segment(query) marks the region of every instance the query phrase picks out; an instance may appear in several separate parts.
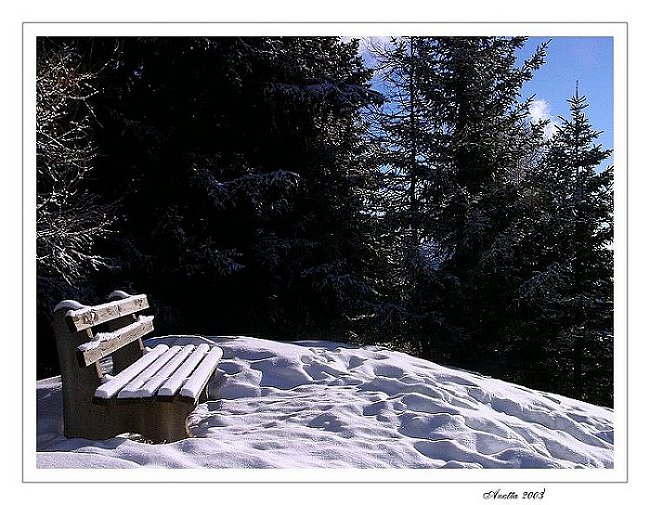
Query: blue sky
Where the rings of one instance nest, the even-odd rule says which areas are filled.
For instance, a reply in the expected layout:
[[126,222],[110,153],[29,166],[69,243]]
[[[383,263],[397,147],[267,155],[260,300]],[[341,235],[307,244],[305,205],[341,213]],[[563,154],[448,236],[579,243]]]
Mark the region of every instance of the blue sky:
[[598,141],[607,149],[612,148],[613,142],[613,37],[555,37],[551,39],[542,37],[531,37],[521,51],[522,58],[530,56],[538,45],[550,39],[550,43],[547,50],[546,64],[535,73],[535,77],[525,85],[522,91],[524,98],[533,95],[546,105],[546,113],[553,118],[559,115],[568,118],[569,110],[567,101],[573,94],[578,80],[579,93],[586,96],[589,106],[585,112],[595,130],[604,131]]

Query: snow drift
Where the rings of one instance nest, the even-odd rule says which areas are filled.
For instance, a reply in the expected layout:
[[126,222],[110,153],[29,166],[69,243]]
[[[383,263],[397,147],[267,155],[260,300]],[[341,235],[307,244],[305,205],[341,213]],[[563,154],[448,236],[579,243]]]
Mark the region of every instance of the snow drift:
[[168,336],[149,339],[146,345],[215,342],[225,351],[217,373],[209,385],[211,399],[197,408],[187,421],[192,437],[172,444],[150,444],[129,433],[104,441],[63,438],[61,386],[59,377],[37,381],[37,467],[44,468],[435,468],[613,468],[613,410],[559,396],[533,390],[469,372],[449,368],[381,347],[358,347],[323,341],[277,342],[247,337]]

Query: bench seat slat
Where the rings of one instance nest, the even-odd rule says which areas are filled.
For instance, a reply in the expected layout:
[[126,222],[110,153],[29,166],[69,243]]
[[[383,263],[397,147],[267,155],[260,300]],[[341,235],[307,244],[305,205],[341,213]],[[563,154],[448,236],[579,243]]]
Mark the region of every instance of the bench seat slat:
[[151,396],[143,387],[151,378],[169,364],[170,360],[173,360],[181,350],[181,346],[173,346],[157,357],[157,359],[129,382],[118,392],[117,399],[144,398]]
[[82,308],[67,311],[65,318],[68,325],[73,331],[80,331],[114,319],[140,311],[149,307],[147,296],[143,294],[141,295],[134,295],[118,300],[95,306],[85,306]]
[[122,371],[117,375],[97,388],[94,394],[94,398],[101,400],[110,400],[127,384],[138,375],[152,363],[162,354],[168,349],[168,345],[160,344],[146,354],[144,356]]
[[207,353],[209,349],[209,344],[200,344],[189,357],[158,390],[158,397],[165,399],[171,399],[177,394],[189,376],[199,364],[200,362]]
[[95,400],[100,402],[113,400],[124,401],[142,401],[160,399],[164,401],[170,401],[177,397],[181,400],[191,402],[196,401],[212,375],[223,355],[222,348],[201,344],[197,347],[191,344],[182,346],[176,345],[170,347],[160,344],[125,370],[96,389],[94,396]]
[[165,381],[167,381],[174,372],[188,357],[194,350],[196,346],[189,344],[191,345],[178,346],[181,350],[164,367],[150,378],[142,387],[143,394],[150,397],[154,395]]
[[217,366],[219,361],[223,356],[223,350],[218,347],[213,347],[204,358],[199,365],[185,383],[181,389],[179,395],[181,399],[185,399],[194,400],[198,398],[201,392],[214,372]]

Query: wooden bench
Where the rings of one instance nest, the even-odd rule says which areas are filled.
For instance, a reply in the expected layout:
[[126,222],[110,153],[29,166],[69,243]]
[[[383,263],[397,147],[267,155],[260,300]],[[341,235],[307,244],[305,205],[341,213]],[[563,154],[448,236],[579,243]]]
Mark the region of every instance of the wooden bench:
[[129,295],[122,291],[114,291],[109,297],[109,303],[89,307],[71,300],[62,301],[54,309],[54,326],[63,387],[64,435],[68,438],[107,439],[126,432],[139,434],[154,441],[174,441],[187,437],[186,419],[198,403],[207,399],[207,385],[223,355],[221,348],[203,343],[199,345],[158,345],[151,350],[144,347],[142,337],[153,330],[153,316],[144,316],[137,313],[149,307],[146,295]]

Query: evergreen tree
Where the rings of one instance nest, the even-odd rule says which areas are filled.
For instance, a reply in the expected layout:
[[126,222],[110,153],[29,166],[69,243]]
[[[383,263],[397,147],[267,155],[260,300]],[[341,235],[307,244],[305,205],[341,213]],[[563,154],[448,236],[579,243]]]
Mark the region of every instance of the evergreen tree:
[[532,268],[527,279],[521,284],[517,301],[527,323],[522,333],[527,336],[520,344],[538,355],[538,375],[546,377],[546,382],[570,396],[608,405],[612,405],[613,335],[613,168],[600,166],[612,153],[595,142],[601,133],[594,130],[586,116],[587,101],[577,91],[569,100],[571,118],[562,119],[550,142],[539,171],[533,175],[536,192],[533,200],[535,217],[522,249],[528,256],[526,263]]
[[370,90],[368,83],[370,75],[357,54],[357,41],[345,44],[334,38],[289,38],[271,41],[275,44],[274,56],[268,63],[277,75],[266,85],[272,112],[273,128],[277,129],[278,139],[271,148],[275,153],[279,146],[285,146],[281,161],[301,178],[292,209],[280,226],[274,228],[267,242],[271,253],[263,251],[265,274],[270,278],[275,294],[265,326],[273,328],[277,334],[312,337],[345,338],[371,312],[377,279],[374,267],[376,256],[370,218],[363,203],[376,180],[362,135],[366,127],[359,113],[361,108],[378,99],[378,95]]
[[[367,86],[369,75],[357,55],[356,42],[343,44],[337,38],[254,38],[119,39],[120,63],[114,68],[115,94],[106,98],[99,140],[103,154],[101,169],[107,184],[97,189],[121,196],[125,220],[113,250],[124,262],[118,276],[151,293],[163,315],[175,315],[176,321],[160,319],[158,328],[170,330],[184,324],[188,331],[260,333],[287,337],[335,330],[338,337],[349,333],[353,321],[369,308],[363,302],[372,295],[370,235],[364,223],[363,194],[373,182],[360,139],[363,126],[357,111],[376,97]],[[196,299],[185,296],[189,292],[202,293]],[[190,321],[181,314],[197,313]]]
[[422,343],[418,336],[425,320],[439,320],[440,314],[435,310],[427,310],[421,303],[422,298],[432,302],[437,292],[420,293],[421,284],[429,278],[436,264],[436,258],[431,246],[434,233],[432,214],[437,211],[439,193],[429,191],[431,187],[439,187],[438,171],[431,157],[431,146],[440,122],[424,93],[431,64],[430,39],[411,37],[393,37],[387,47],[375,47],[378,75],[382,82],[381,87],[386,100],[373,114],[375,136],[381,148],[378,160],[381,167],[381,184],[375,199],[380,233],[384,240],[387,265],[391,271],[391,285],[386,287],[386,296],[377,310],[385,332],[402,341],[418,353],[422,353]]
[[452,37],[430,38],[407,37],[393,40],[392,46],[378,55],[390,99],[380,115],[378,122],[386,143],[385,225],[393,231],[394,242],[399,251],[401,316],[415,322],[407,331],[414,336],[422,353],[437,360],[450,359],[468,366],[482,364],[503,316],[503,290],[513,290],[512,247],[518,239],[519,173],[539,141],[539,129],[531,128],[527,120],[529,101],[520,101],[520,88],[544,62],[545,46],[540,47],[534,55],[520,67],[516,67],[516,52],[525,42],[525,38],[479,37]]
[[532,57],[520,66],[516,66],[516,52],[526,42],[524,37],[437,38],[433,45],[437,56],[428,95],[441,117],[442,125],[433,147],[444,184],[440,212],[436,215],[437,241],[446,253],[441,265],[440,274],[450,289],[441,303],[451,330],[456,333],[456,341],[451,348],[451,359],[464,365],[489,372],[496,361],[499,334],[507,315],[506,309],[510,294],[516,284],[517,270],[513,260],[513,250],[521,236],[520,223],[521,218],[520,189],[517,174],[539,140],[539,131],[529,128],[527,119],[530,100],[522,100],[520,95],[522,86],[544,62],[545,46],[539,47]]

